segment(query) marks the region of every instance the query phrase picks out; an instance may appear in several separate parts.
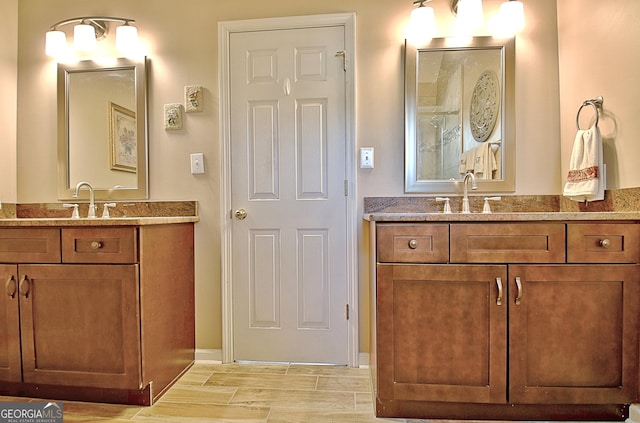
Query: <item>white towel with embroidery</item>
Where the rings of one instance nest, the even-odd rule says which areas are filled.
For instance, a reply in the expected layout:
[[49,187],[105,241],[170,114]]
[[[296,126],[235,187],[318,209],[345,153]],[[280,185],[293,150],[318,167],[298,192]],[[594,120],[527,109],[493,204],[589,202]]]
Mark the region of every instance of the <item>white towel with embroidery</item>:
[[594,126],[585,130],[578,130],[575,138],[569,165],[569,170],[566,183],[565,183],[563,195],[575,201],[581,202],[586,201],[598,201],[604,199],[603,150],[601,136],[598,126]]

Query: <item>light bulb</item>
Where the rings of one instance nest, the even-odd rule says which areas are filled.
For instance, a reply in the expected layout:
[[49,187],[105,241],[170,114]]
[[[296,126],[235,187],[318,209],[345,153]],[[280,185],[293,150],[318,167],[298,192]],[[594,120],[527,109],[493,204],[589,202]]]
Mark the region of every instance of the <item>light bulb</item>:
[[64,32],[57,30],[51,30],[46,33],[46,40],[45,49],[46,55],[52,57],[56,57],[60,56],[65,52],[66,48],[66,36]]
[[95,31],[94,27],[88,24],[81,23],[74,27],[74,48],[81,52],[91,52],[96,50],[97,44]]
[[457,8],[456,29],[459,34],[463,34],[470,35],[483,24],[483,17],[482,0],[459,0]]
[[119,51],[128,55],[133,53],[137,51],[138,47],[138,35],[137,28],[126,23],[125,24],[116,28],[116,49]]
[[524,28],[524,9],[522,1],[507,1],[501,4],[499,14],[499,18],[502,32],[506,34],[513,35]]
[[436,32],[436,26],[433,8],[421,6],[412,10],[409,24],[407,30],[406,38],[417,44],[425,43],[435,36]]

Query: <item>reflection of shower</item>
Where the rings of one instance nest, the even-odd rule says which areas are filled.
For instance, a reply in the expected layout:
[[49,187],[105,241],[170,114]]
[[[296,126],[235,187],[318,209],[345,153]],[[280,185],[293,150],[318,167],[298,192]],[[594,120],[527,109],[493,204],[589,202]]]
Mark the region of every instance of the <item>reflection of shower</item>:
[[450,111],[433,109],[423,111],[418,114],[417,136],[418,142],[418,169],[422,180],[459,178],[457,170],[460,153],[461,127],[459,121],[459,113]]
[[423,125],[419,125],[418,138],[421,142],[419,147],[421,152],[436,152],[441,150],[442,146],[443,121],[442,116],[434,115],[428,120],[420,121],[425,123],[431,127],[426,127]]

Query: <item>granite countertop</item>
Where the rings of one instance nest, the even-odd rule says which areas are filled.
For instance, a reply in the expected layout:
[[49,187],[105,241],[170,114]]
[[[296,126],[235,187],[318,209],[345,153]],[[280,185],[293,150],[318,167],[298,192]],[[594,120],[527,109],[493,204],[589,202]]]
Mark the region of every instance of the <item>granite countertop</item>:
[[95,218],[91,219],[87,218],[74,219],[68,218],[0,218],[0,227],[52,227],[93,226],[91,227],[102,226],[133,226],[156,225],[198,222],[199,218],[196,216],[162,216],[158,217],[127,217]]
[[487,214],[481,213],[473,213],[465,214],[459,213],[445,214],[441,212],[420,213],[416,212],[377,212],[364,214],[364,219],[368,221],[385,222],[421,222],[425,221],[434,222],[473,222],[528,221],[601,221],[640,220],[640,212],[632,212],[511,212],[499,212]]

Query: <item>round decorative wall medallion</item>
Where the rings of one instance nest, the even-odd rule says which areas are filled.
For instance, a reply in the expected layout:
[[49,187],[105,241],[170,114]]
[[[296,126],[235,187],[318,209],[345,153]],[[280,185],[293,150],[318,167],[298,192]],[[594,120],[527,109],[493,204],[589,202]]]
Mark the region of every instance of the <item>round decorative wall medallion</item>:
[[477,81],[472,95],[470,107],[470,126],[474,139],[479,142],[483,142],[487,140],[493,131],[497,120],[500,106],[500,86],[497,76],[491,71],[485,71],[480,76]]

